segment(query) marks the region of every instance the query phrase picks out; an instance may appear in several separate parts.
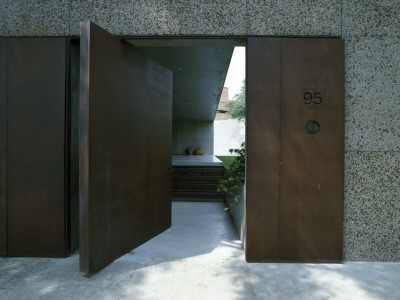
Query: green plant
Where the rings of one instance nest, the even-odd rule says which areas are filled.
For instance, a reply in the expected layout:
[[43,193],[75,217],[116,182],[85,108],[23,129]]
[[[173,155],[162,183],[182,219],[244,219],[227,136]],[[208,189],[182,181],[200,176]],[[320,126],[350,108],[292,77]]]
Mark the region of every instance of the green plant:
[[246,84],[244,79],[242,83],[241,89],[237,95],[236,93],[232,99],[233,100],[229,100],[226,106],[229,108],[228,114],[230,114],[233,119],[244,120],[246,117]]
[[230,149],[229,152],[237,155],[234,160],[230,166],[226,171],[223,177],[219,182],[217,190],[233,196],[229,202],[228,207],[224,210],[228,210],[233,207],[237,203],[240,196],[237,192],[241,186],[240,182],[244,180],[245,172],[245,143],[242,143],[240,148],[236,149]]
[[224,167],[227,171],[229,169],[231,164],[235,161],[236,157],[237,156],[223,156],[217,155],[216,157],[223,162]]

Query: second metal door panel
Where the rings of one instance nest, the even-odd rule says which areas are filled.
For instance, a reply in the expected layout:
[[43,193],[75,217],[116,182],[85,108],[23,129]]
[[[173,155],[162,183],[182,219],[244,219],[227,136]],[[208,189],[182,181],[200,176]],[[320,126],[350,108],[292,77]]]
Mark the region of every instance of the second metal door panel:
[[[281,260],[341,260],[342,246],[343,160],[344,113],[343,98],[343,41],[339,39],[281,39],[281,157],[282,165],[280,179],[280,244]],[[314,129],[307,128],[309,121],[316,124]]]
[[280,39],[253,38],[248,40],[247,51],[247,109],[246,132],[246,214],[246,241],[245,245],[246,259],[250,261],[275,260],[279,260],[279,203],[280,143]]
[[67,217],[65,191],[65,137],[66,77],[66,39],[48,39],[44,38],[30,39],[8,39],[8,66],[7,75],[8,85],[7,99],[8,105],[7,116],[7,256],[45,256],[50,257],[67,255],[66,233],[65,226]]
[[339,39],[283,38],[249,38],[248,47],[247,176],[247,212],[246,260],[251,261],[338,261],[342,259],[344,160],[344,53],[343,41]]
[[7,124],[7,44],[6,40],[0,38],[0,255],[6,255],[7,225],[7,214],[6,191],[6,160],[7,162],[6,153]]

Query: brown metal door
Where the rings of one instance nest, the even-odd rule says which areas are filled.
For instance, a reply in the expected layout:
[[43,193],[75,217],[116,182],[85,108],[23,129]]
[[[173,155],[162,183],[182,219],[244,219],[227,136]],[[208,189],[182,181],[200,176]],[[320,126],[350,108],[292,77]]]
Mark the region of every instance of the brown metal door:
[[247,46],[247,104],[246,133],[246,239],[245,247],[247,261],[279,260],[279,207],[280,145],[280,39],[254,38],[249,38]]
[[343,41],[339,39],[282,39],[281,44],[281,160],[282,164],[280,180],[281,199],[280,204],[280,244],[281,260],[342,260],[342,252],[344,164],[344,60]]
[[119,257],[170,227],[171,220],[170,177],[168,170],[171,164],[172,90],[172,73],[144,56],[132,46],[90,22],[85,22],[81,28],[80,122],[80,268],[82,272],[89,273],[95,272]]
[[7,53],[6,40],[0,39],[0,255],[6,255],[6,243],[7,237],[6,223],[7,225],[6,216],[6,207],[7,209],[6,200],[6,147],[7,125]]
[[[247,218],[248,222],[247,239],[247,259],[251,261],[258,260],[308,261],[341,261],[342,255],[344,169],[344,50],[343,41],[339,39],[255,39],[249,39],[248,52],[248,178]],[[264,170],[250,168],[255,164],[263,166]]]
[[[7,55],[6,81],[7,91],[0,101],[2,108],[7,100],[7,110],[2,110],[0,132],[2,140],[0,152],[2,165],[6,162],[8,166],[0,171],[3,184],[6,171],[7,179],[6,203],[7,219],[6,229],[7,235],[7,256],[35,256],[62,257],[68,254],[68,239],[66,227],[67,218],[66,173],[66,142],[65,135],[67,69],[66,64],[67,42],[66,38],[6,39]],[[4,127],[7,123],[6,161],[4,158],[4,150],[3,139],[5,135]],[[1,201],[4,205],[5,187],[2,183]],[[0,85],[4,87],[4,71],[2,67]],[[4,123],[4,111],[8,122]]]

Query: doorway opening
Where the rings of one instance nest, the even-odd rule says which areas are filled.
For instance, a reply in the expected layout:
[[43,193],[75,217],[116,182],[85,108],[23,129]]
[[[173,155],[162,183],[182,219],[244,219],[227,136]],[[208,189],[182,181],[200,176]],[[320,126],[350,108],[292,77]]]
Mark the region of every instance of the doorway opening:
[[[183,134],[186,129],[187,139],[205,143],[192,145],[213,155],[213,127],[208,125],[213,123],[231,56],[237,41],[229,39],[171,39],[165,40],[139,39],[135,46],[131,39],[124,42],[91,23],[84,26],[80,44],[80,145],[80,194],[80,249],[85,246],[89,255],[80,255],[82,271],[90,273],[117,256],[112,249],[105,249],[103,253],[95,253],[95,249],[90,246],[91,232],[107,244],[113,241],[121,244],[125,252],[138,246],[168,228],[171,223],[171,184],[167,185],[174,151],[183,156]],[[109,217],[113,210],[123,212],[120,219]],[[134,219],[138,226],[131,230],[124,226]],[[120,228],[115,234],[109,233],[109,227]],[[121,181],[128,183],[125,189],[121,190]],[[108,198],[121,198],[121,204]],[[182,123],[189,123],[188,128],[182,130]],[[105,188],[110,195],[99,192]],[[175,136],[178,143],[170,143]],[[214,166],[200,166],[214,170]],[[112,227],[107,220],[115,223]],[[102,207],[101,211],[93,208]],[[174,126],[178,131],[172,132]],[[103,176],[111,173],[111,177]],[[131,188],[128,182],[133,183]],[[105,231],[106,235],[99,233]]]
[[[245,100],[245,67],[246,39],[214,38],[210,39],[202,38],[191,39],[183,38],[147,39],[127,39],[128,42],[136,47],[148,57],[171,70],[173,75],[172,150],[172,201],[207,202],[220,202],[233,201],[233,196],[226,195],[218,190],[219,181],[235,157],[236,153],[230,153],[229,149],[240,148],[245,139],[245,111],[241,118],[232,119],[226,102],[233,102],[237,99]],[[242,238],[244,227],[244,194],[242,185],[240,193],[241,197],[240,209],[233,210],[234,225]]]
[[[342,190],[343,132],[343,42],[338,40],[318,39],[249,38],[247,42],[249,62],[249,97],[251,106],[247,110],[249,116],[248,131],[253,138],[248,137],[247,184],[248,188],[247,197],[251,202],[250,210],[246,211],[246,233],[251,233],[251,238],[246,234],[246,258],[251,261],[271,260],[336,259],[341,257],[341,232]],[[93,51],[87,54],[103,73],[92,82],[100,95],[103,88],[110,96],[121,92],[118,83],[103,70],[125,69],[122,71],[129,73],[124,66],[126,57],[122,55],[117,56],[118,68],[106,61],[106,53],[97,53]],[[108,41],[110,46],[115,48],[117,54],[126,54],[121,41],[90,24],[84,25],[92,28],[99,39],[93,38],[93,42]],[[324,130],[332,129],[332,134],[323,134],[323,129],[311,136],[303,127],[311,120],[316,120]],[[166,220],[140,241],[141,243],[169,227],[170,217],[163,214]],[[114,107],[108,105],[109,97],[103,97],[100,104],[96,99],[96,105],[103,104],[101,114]],[[167,210],[153,204],[150,210],[151,216],[158,216]],[[325,167],[330,167],[337,175],[338,181],[331,182]],[[261,239],[267,229],[270,230],[269,237],[274,237],[274,243]],[[112,95],[101,83],[113,80]],[[328,197],[333,209],[318,200]],[[130,92],[131,81],[125,84],[123,91]],[[120,106],[118,113],[123,113],[126,118],[131,116],[122,111],[125,104]],[[314,74],[304,71],[312,68],[320,71]],[[321,159],[314,159],[320,152],[324,154]],[[148,137],[150,126],[143,128]],[[311,104],[309,95],[314,95],[315,100]],[[126,97],[121,97],[119,101],[126,104]],[[167,149],[169,153],[168,160],[171,161],[171,149]],[[339,164],[332,165],[330,157]],[[145,198],[141,205],[149,205]],[[324,228],[320,231],[315,231],[314,227]],[[297,241],[311,240],[305,244]],[[292,207],[299,207],[300,214]],[[105,127],[102,132],[108,132],[109,128]],[[332,112],[336,112],[335,119],[332,118]],[[293,122],[294,115],[299,121]],[[182,127],[178,124],[178,134]],[[152,119],[150,114],[145,120]],[[101,151],[93,156],[102,155]],[[157,215],[151,209],[157,209]],[[283,237],[287,238],[283,246]],[[322,172],[314,174],[317,169]],[[111,207],[114,203],[106,203]],[[335,237],[331,241],[328,236]],[[320,188],[323,184],[327,189]],[[93,125],[94,130],[99,129]]]
[[185,155],[189,152],[195,154],[196,148],[200,148],[198,152],[207,155],[229,155],[229,148],[239,148],[244,139],[244,127],[232,129],[233,125],[215,126],[215,121],[233,119],[226,104],[237,98],[234,97],[241,93],[245,96],[245,89],[243,85],[245,80],[245,53],[246,39],[206,39],[202,38],[192,39],[183,38],[153,39],[126,39],[129,43],[133,45],[151,59],[173,71],[173,108],[172,117],[173,121],[172,148],[172,155]]

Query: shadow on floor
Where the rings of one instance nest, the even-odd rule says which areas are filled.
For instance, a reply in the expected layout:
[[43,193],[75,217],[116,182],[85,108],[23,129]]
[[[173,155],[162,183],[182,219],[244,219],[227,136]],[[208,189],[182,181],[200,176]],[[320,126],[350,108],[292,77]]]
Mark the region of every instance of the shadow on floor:
[[399,299],[400,291],[400,263],[365,263],[324,264],[256,263],[247,264],[237,235],[229,217],[224,212],[222,203],[197,203],[175,202],[173,206],[173,224],[171,228],[153,239],[120,258],[96,274],[88,278],[78,271],[79,257],[78,253],[64,259],[36,258],[8,258],[0,257],[0,299],[163,299],[328,299]]

